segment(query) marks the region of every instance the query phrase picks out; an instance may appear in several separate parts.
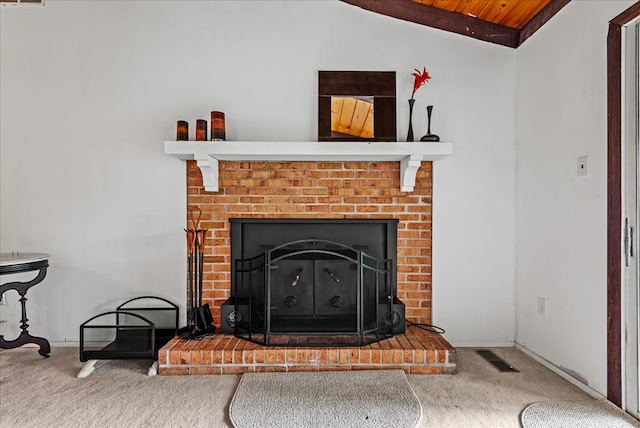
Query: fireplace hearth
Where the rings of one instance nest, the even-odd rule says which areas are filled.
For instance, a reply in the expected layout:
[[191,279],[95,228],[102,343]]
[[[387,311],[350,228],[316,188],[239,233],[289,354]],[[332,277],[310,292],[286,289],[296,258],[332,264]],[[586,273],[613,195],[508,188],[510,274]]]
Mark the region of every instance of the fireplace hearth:
[[391,337],[395,333],[404,332],[404,306],[396,295],[397,219],[231,219],[231,297],[222,307],[222,331],[256,343],[283,346],[305,342],[318,346],[360,346]]

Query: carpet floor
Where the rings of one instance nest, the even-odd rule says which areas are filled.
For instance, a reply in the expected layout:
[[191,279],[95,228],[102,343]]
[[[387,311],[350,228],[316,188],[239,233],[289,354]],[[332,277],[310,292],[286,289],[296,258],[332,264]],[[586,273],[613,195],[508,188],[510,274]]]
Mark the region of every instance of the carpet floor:
[[[24,347],[10,350],[0,350],[0,428],[59,427],[99,427],[103,428],[136,427],[230,427],[229,406],[240,379],[240,375],[194,376],[166,376],[150,377],[146,375],[150,362],[126,361],[99,361],[94,372],[88,378],[80,379],[75,377],[84,364],[79,361],[78,348],[54,347],[50,358],[45,359],[38,355],[36,348]],[[418,427],[492,427],[521,427],[520,414],[530,404],[546,401],[571,401],[596,402],[593,398],[524,354],[515,348],[492,348],[496,354],[518,369],[519,373],[501,373],[469,348],[457,348],[458,373],[454,375],[408,375],[407,378],[422,406],[422,419]]]

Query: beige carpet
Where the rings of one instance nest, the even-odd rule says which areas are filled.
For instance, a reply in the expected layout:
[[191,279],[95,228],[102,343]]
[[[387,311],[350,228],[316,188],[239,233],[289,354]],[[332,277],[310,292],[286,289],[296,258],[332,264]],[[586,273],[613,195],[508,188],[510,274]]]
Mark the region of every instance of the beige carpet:
[[[38,355],[37,348],[22,348],[0,351],[0,428],[45,427],[49,428],[82,427],[120,428],[125,427],[183,427],[188,428],[232,426],[228,416],[229,405],[240,379],[238,375],[206,376],[146,377],[149,362],[100,361],[91,375],[84,379],[77,379],[76,375],[83,365],[79,360],[77,348],[53,348],[50,358],[46,359]],[[501,357],[518,369],[520,373],[500,373],[471,349],[458,348],[458,375],[408,375],[408,379],[422,406],[423,414],[419,427],[440,428],[476,427],[499,428],[521,428],[520,415],[528,405],[545,401],[572,401],[595,402],[594,399],[514,348],[491,348]]]
[[640,428],[640,423],[628,415],[621,412],[609,402],[599,400],[594,402],[548,402],[532,404],[524,410],[521,417],[524,428],[562,428],[566,427],[577,428]]
[[312,373],[258,373],[244,374],[232,400],[229,412],[232,423],[238,428],[297,428],[301,427],[326,428],[338,427],[345,428],[414,428],[421,418],[421,408],[403,370],[372,370],[370,371],[332,371]]

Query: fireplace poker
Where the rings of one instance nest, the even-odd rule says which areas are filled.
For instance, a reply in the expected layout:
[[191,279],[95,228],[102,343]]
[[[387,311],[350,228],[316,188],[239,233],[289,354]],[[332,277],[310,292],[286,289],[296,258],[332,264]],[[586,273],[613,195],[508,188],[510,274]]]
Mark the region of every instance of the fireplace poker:
[[189,314],[188,312],[189,323],[195,323],[196,321],[194,315],[198,303],[196,295],[198,285],[200,280],[200,276],[197,268],[199,264],[197,259],[198,255],[198,249],[199,243],[198,234],[202,212],[199,207],[195,207],[189,210],[189,219],[192,227],[191,232],[193,243],[190,248],[190,269],[192,273],[192,280],[191,282],[192,286],[189,293]]
[[199,279],[198,288],[198,306],[202,308],[203,302],[203,283],[204,261],[204,256],[206,244],[206,235],[209,229],[202,229],[199,231],[201,234],[201,238],[199,242],[198,254],[199,260],[199,274],[198,281]]
[[196,310],[196,315],[198,322],[199,333],[204,334],[215,333],[215,327],[213,324],[213,316],[208,304],[203,304],[203,290],[204,268],[204,264],[205,250],[207,246],[206,242],[208,229],[200,229],[201,238],[198,241],[199,272],[198,289],[198,307]]
[[188,297],[187,320],[187,324],[191,324],[191,316],[193,309],[193,293],[194,281],[193,262],[195,239],[195,235],[194,231],[189,229],[185,229],[187,242],[188,256]]

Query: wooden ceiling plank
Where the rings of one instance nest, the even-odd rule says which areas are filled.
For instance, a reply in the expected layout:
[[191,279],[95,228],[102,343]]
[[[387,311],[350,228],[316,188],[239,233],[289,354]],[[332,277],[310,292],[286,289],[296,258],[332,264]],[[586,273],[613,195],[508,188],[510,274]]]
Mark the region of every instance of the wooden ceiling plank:
[[340,0],[346,3],[374,12],[404,20],[455,33],[504,46],[515,48],[518,44],[519,31],[511,28],[434,7],[417,3],[411,0],[382,1],[378,0]]
[[460,5],[456,8],[455,12],[460,13],[467,16],[471,16],[477,18],[480,13],[487,5],[491,0],[465,0],[460,3]]
[[519,40],[517,45],[519,46],[530,37],[548,21],[572,0],[552,0],[529,21],[520,31]]
[[510,11],[514,7],[517,2],[516,0],[501,0],[489,2],[486,6],[477,17],[484,20],[500,24],[502,20]]
[[502,20],[500,24],[513,28],[520,29],[548,4],[550,0],[530,1],[524,1],[520,0]]
[[456,10],[460,5],[464,1],[460,0],[435,0],[432,5],[433,6],[441,9],[446,10],[453,12],[457,11]]

